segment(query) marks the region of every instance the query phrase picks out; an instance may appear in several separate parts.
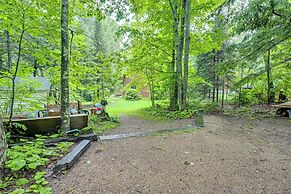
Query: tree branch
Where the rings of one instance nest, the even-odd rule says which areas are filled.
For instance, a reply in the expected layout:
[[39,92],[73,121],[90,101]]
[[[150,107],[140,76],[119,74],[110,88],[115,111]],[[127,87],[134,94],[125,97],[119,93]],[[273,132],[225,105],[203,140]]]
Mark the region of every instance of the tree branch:
[[278,13],[275,11],[275,7],[274,0],[270,0],[271,7],[272,9],[272,13],[277,16],[282,17],[283,15]]
[[176,17],[176,13],[172,2],[171,0],[168,0],[172,13],[173,17]]
[[167,52],[167,51],[162,48],[161,48],[155,44],[150,42],[145,41],[145,43],[150,45],[154,47],[159,50],[160,50],[167,55],[171,57],[173,56]]
[[7,76],[1,76],[0,79],[5,79],[6,78],[12,80],[14,78]]

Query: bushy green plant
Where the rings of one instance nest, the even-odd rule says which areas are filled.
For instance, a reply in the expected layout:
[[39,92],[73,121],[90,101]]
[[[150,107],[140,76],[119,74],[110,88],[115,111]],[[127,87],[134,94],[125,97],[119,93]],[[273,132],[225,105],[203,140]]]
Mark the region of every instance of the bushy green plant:
[[127,90],[126,93],[125,99],[127,100],[134,101],[140,100],[142,97],[139,92],[139,91],[135,89],[131,89],[131,88]]
[[5,168],[9,170],[9,174],[8,171],[4,181],[0,182],[0,194],[1,191],[13,193],[41,193],[48,194],[52,193],[52,189],[47,186],[48,182],[45,177],[45,172],[40,171],[44,165],[47,165],[52,157],[57,157],[63,155],[67,153],[71,147],[73,143],[69,142],[64,142],[57,144],[57,146],[52,148],[48,148],[44,146],[44,142],[46,137],[39,136],[33,141],[29,141],[23,142],[25,145],[14,146],[8,149],[7,155],[7,159],[5,164]]
[[195,113],[199,110],[194,108],[189,108],[182,111],[172,111],[164,108],[158,107],[160,108],[146,108],[146,113],[153,117],[163,119],[178,119],[189,118],[193,117],[194,113]]
[[18,171],[22,169],[28,170],[31,169],[35,169],[40,166],[47,164],[49,160],[49,157],[53,156],[57,156],[57,154],[55,150],[46,148],[43,144],[43,140],[42,139],[38,139],[33,143],[28,143],[25,145],[19,146],[15,146],[7,150],[7,160],[4,166],[14,172]]
[[232,95],[230,95],[229,100],[230,103],[237,105],[243,105],[241,106],[247,105],[251,105],[258,104],[258,103],[263,101],[262,97],[263,96],[255,91],[256,90],[250,89],[244,89],[243,91],[242,89],[240,96],[239,93],[236,93]]

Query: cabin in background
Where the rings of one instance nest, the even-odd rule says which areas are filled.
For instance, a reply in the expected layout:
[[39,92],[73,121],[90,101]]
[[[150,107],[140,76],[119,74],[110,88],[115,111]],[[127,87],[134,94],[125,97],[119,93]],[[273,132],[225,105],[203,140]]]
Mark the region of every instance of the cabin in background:
[[[48,99],[51,85],[47,78],[45,77],[25,77],[27,78],[16,77],[16,82],[15,101],[14,108],[15,114],[21,114],[25,112],[31,112],[37,110],[44,109]],[[9,107],[11,100],[10,95],[11,97],[11,87],[3,86],[1,87],[0,88],[0,112],[6,114],[8,114]]]
[[[127,77],[124,74],[123,79],[123,88],[124,88],[129,85],[130,85],[130,88],[135,89],[137,89],[136,85],[132,83],[133,81],[132,79]],[[144,97],[149,97],[150,95],[149,88],[147,86],[143,86],[139,91],[140,95],[142,95]],[[122,95],[125,96],[125,91],[123,91]]]

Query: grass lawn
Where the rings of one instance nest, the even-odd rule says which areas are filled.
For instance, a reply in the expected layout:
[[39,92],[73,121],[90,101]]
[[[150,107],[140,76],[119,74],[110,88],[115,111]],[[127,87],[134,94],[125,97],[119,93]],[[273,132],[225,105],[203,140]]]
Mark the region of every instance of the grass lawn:
[[146,108],[151,106],[151,102],[150,99],[146,98],[144,98],[138,101],[128,101],[122,98],[110,98],[112,99],[108,99],[108,106],[106,107],[106,111],[108,112],[110,116],[120,116],[121,114],[132,115],[136,115],[139,111],[141,109]]
[[[124,114],[134,116],[142,116],[142,112],[141,109],[152,106],[151,105],[151,101],[150,100],[146,98],[138,101],[128,101],[122,98],[108,98],[108,104],[106,108],[106,110],[112,119],[114,117],[118,117],[122,114]],[[116,127],[120,124],[114,121],[104,121],[100,122],[95,115],[90,115],[89,118],[89,128],[93,129],[96,133],[98,133],[102,134],[107,132],[111,129]]]

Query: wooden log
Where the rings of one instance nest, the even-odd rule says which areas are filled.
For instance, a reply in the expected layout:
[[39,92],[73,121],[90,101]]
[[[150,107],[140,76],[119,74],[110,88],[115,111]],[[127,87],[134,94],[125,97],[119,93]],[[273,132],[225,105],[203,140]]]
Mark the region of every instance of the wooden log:
[[79,144],[68,154],[62,159],[58,162],[58,164],[54,167],[53,172],[55,173],[63,170],[67,170],[73,166],[77,161],[80,156],[89,148],[91,141],[89,140],[84,140]]
[[63,142],[79,142],[84,140],[97,141],[98,139],[98,135],[96,134],[87,134],[85,135],[81,135],[77,137],[62,137],[53,139],[49,139],[45,141],[44,145],[47,146],[52,146],[56,144],[56,143]]

